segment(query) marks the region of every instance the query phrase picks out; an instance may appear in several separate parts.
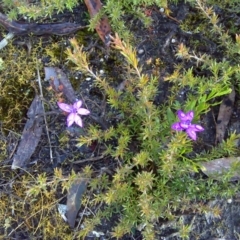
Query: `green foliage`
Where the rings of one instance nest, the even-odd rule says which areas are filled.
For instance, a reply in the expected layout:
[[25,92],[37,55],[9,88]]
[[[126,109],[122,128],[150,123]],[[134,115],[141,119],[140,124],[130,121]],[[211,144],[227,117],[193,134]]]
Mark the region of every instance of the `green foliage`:
[[[217,62],[209,56],[204,55],[199,57],[195,54],[191,55],[185,47],[180,45],[179,52],[182,58],[195,60],[199,68],[208,70],[213,74],[207,77],[194,76],[193,69],[183,70],[181,74],[178,65],[172,76],[168,76],[165,80],[175,82],[172,95],[163,106],[155,107],[153,100],[157,93],[157,81],[155,77],[142,74],[134,48],[124,42],[116,35],[113,39],[114,46],[125,58],[124,66],[126,70],[125,77],[125,91],[117,91],[104,79],[94,73],[88,63],[88,56],[78,44],[75,39],[71,40],[73,50],[67,50],[68,58],[77,65],[77,69],[95,78],[95,84],[106,93],[108,104],[121,116],[121,120],[115,127],[105,131],[99,129],[95,126],[90,126],[87,135],[79,139],[79,145],[88,144],[96,140],[100,143],[105,145],[105,155],[109,155],[121,163],[113,177],[113,181],[109,184],[106,192],[98,196],[96,200],[106,204],[105,210],[110,217],[116,210],[121,217],[119,222],[113,230],[112,236],[119,238],[138,226],[145,226],[142,232],[145,239],[155,239],[153,227],[159,216],[166,218],[174,218],[172,209],[177,209],[183,198],[187,201],[198,199],[206,200],[218,195],[230,196],[233,192],[234,187],[227,183],[227,178],[223,178],[223,182],[216,185],[210,180],[201,179],[197,181],[189,176],[189,172],[199,172],[198,162],[204,160],[218,157],[235,154],[237,149],[234,142],[239,137],[232,134],[228,140],[208,153],[197,155],[193,159],[188,157],[193,153],[194,143],[182,132],[169,136],[170,126],[175,120],[175,115],[170,107],[173,100],[173,109],[181,109],[190,110],[195,109],[195,122],[213,106],[219,104],[218,97],[231,93],[232,79],[240,72],[237,65],[230,65],[228,61]],[[177,91],[186,86],[190,88],[188,98],[184,104],[174,100]],[[191,226],[180,225],[179,233],[183,239],[187,239]],[[109,139],[115,139],[116,147],[108,143]],[[225,189],[224,195],[221,189]]]
[[40,17],[42,17],[51,16],[55,12],[59,13],[65,11],[63,10],[68,10],[72,11],[75,6],[79,3],[79,0],[68,0],[64,1],[58,0],[47,0],[41,1],[37,4],[30,3],[26,1],[22,0],[16,1],[8,0],[4,0],[2,1],[3,7],[4,7],[9,10],[8,16],[12,19],[16,19],[18,14],[24,15],[30,19],[36,19]]
[[[136,18],[141,19],[144,25],[146,26],[150,25],[151,21],[151,19],[144,14],[143,11],[143,6],[147,6],[156,5],[159,7],[167,7],[167,0],[125,0],[121,1],[107,0],[104,6],[104,12],[109,18],[111,22],[111,25],[114,31],[118,33],[119,35],[125,39],[129,39],[131,35],[129,31],[124,22],[124,17],[126,13],[133,15]],[[132,24],[130,21],[130,25]]]
[[[94,18],[89,20],[89,29],[93,30],[101,17],[106,14],[111,22],[111,26],[114,32],[118,32],[120,36],[126,39],[131,37],[131,34],[125,24],[124,19],[126,13],[135,16],[135,18],[141,19],[144,25],[149,26],[152,20],[143,13],[143,8],[148,6],[157,5],[158,7],[162,7],[167,8],[168,2],[167,0],[126,0],[120,1],[112,0],[108,0],[104,3],[104,7]],[[64,1],[58,0],[40,1],[37,3],[30,3],[26,1],[22,0],[10,1],[12,0],[3,0],[3,6],[8,13],[8,17],[11,19],[17,19],[18,15],[21,15],[30,19],[35,20],[39,18],[51,17],[55,13],[60,13],[66,10],[72,11],[79,3],[84,1],[78,0],[68,0]]]

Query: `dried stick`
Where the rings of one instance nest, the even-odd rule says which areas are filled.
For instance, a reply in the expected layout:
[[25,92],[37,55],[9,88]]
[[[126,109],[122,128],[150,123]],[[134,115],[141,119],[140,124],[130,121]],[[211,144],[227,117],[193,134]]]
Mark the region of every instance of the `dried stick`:
[[[49,144],[50,151],[49,149],[50,159],[52,163],[53,161],[52,147],[50,138],[48,125],[47,123],[46,114],[44,106],[43,101],[41,101],[42,103],[43,110],[44,114],[44,118],[46,130],[48,140]],[[39,71],[38,62],[36,65],[37,70],[38,82],[40,93],[41,98],[43,99],[43,94],[41,82],[41,79]]]

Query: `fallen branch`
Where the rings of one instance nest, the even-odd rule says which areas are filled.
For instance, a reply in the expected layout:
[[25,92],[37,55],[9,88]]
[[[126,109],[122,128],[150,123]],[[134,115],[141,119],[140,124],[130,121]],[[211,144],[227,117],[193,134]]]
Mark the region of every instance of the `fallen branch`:
[[67,35],[75,32],[81,29],[86,28],[86,26],[81,26],[83,25],[68,22],[64,23],[43,23],[45,24],[37,23],[20,23],[16,21],[10,21],[4,14],[0,13],[0,25],[2,25],[8,32],[13,34],[16,35],[25,35],[29,34],[38,35]]

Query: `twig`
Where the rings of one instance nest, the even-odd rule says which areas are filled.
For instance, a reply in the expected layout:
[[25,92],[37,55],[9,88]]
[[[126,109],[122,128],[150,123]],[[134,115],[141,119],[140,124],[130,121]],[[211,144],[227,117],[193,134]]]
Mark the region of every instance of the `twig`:
[[[50,158],[51,162],[53,162],[53,158],[52,149],[51,142],[50,138],[48,125],[47,122],[46,115],[44,107],[43,101],[41,101],[43,109],[44,114],[44,118],[46,130],[48,140],[49,144],[49,150]],[[37,74],[38,78],[38,82],[40,93],[41,98],[43,98],[43,94],[41,82],[41,78],[40,76],[38,64],[36,62]]]
[[9,159],[11,159],[16,150],[16,149],[18,145],[18,143],[16,143],[14,147],[14,148],[9,156]]
[[97,157],[87,158],[85,159],[72,162],[73,164],[82,163],[94,161],[100,160],[101,159],[105,157],[102,155],[101,155]]
[[17,21],[12,21],[8,19],[8,17],[0,12],[0,25],[1,25],[8,31],[13,34],[17,36],[22,35],[27,35],[31,33],[31,34],[36,35],[57,35],[61,36],[70,34],[75,32],[81,29],[84,29],[88,27],[86,26],[82,26],[79,24],[69,22],[61,23],[42,23],[44,24],[38,23],[21,23]]

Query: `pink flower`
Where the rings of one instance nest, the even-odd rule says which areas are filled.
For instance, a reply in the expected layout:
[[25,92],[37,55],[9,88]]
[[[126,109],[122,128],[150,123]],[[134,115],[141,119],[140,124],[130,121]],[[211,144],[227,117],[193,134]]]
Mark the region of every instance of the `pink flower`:
[[190,111],[186,113],[182,112],[184,111],[178,110],[177,113],[178,117],[180,121],[181,122],[177,122],[173,124],[172,124],[171,128],[174,130],[179,131],[186,131],[186,132],[191,139],[196,140],[197,136],[196,137],[196,132],[200,132],[205,130],[204,129],[202,126],[195,124],[193,124],[191,123],[194,117],[194,112],[192,111]]
[[68,127],[72,125],[75,122],[78,126],[83,127],[83,123],[81,117],[78,115],[86,115],[90,114],[90,111],[84,108],[81,108],[82,104],[82,101],[80,100],[76,102],[73,105],[59,102],[57,103],[60,109],[64,111],[65,112],[69,113],[68,117],[67,118],[67,125]]

